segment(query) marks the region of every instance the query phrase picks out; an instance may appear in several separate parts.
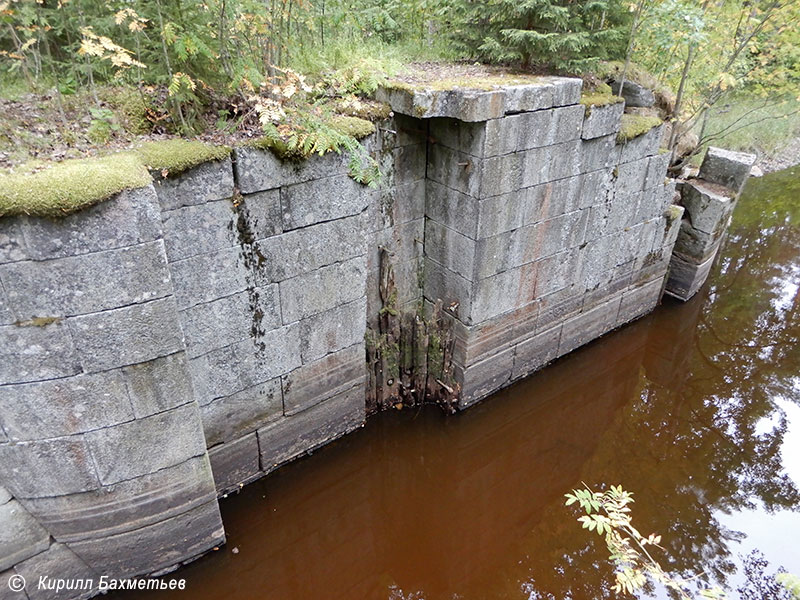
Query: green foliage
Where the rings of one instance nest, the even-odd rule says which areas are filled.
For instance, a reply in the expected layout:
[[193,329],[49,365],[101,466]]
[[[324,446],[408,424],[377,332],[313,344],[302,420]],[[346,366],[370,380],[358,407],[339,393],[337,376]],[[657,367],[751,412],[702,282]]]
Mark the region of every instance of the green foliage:
[[33,174],[24,172],[0,175],[0,216],[29,215],[56,217],[67,215],[102,201],[123,190],[145,186],[151,182],[151,177],[137,157],[129,153],[124,153],[101,158],[97,158],[65,161]]
[[778,573],[775,578],[796,600],[800,600],[800,578],[796,575],[788,573]]
[[87,133],[87,137],[93,142],[99,144],[107,143],[114,135],[122,129],[116,119],[113,111],[107,108],[100,108],[90,107],[89,110],[92,118]]
[[525,68],[535,65],[551,67],[561,71],[580,72],[594,66],[599,59],[616,58],[624,54],[625,40],[624,26],[630,18],[622,0],[498,0],[489,4],[463,0],[457,2],[451,18],[457,23],[454,35],[461,50],[473,57],[493,62],[521,64]]

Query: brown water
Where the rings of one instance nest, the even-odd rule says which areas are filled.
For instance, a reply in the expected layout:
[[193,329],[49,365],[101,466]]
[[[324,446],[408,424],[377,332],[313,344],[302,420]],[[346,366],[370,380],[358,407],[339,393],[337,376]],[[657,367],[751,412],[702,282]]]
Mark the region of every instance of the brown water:
[[462,414],[447,417],[435,408],[378,414],[361,430],[269,476],[221,503],[229,544],[171,576],[187,578],[187,597],[202,599],[442,599],[547,598],[576,600],[611,597],[612,575],[600,537],[579,528],[574,510],[565,508],[563,493],[582,485],[620,484],[635,494],[633,518],[640,531],[661,533],[666,551],[658,556],[671,571],[688,575],[704,572],[708,580],[735,588],[743,582],[740,557],[756,546],[767,556],[771,573],[779,564],[800,575],[800,493],[800,311],[800,169],[752,181],[739,205],[723,255],[704,291],[686,305],[667,300],[651,315],[593,343]]

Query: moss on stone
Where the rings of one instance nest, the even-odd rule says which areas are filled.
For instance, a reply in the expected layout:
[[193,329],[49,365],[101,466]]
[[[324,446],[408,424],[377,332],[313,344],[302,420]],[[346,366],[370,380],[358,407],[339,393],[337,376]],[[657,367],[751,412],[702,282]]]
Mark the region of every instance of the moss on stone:
[[151,170],[166,171],[168,175],[177,175],[203,163],[223,159],[230,155],[232,149],[227,146],[215,146],[194,140],[176,139],[170,139],[152,142],[147,142],[137,147],[134,151],[146,167]]
[[507,75],[473,76],[453,77],[427,81],[407,81],[400,79],[390,79],[383,85],[388,89],[411,92],[420,91],[446,91],[459,89],[489,91],[504,87],[523,85],[532,85],[546,83],[540,76],[509,74]]
[[361,139],[375,132],[375,126],[371,121],[358,117],[341,115],[337,115],[331,118],[330,123],[331,127],[340,133],[357,139]]
[[579,102],[588,108],[593,106],[597,107],[611,105],[620,103],[624,101],[621,97],[614,95],[609,91],[608,93],[596,91],[583,93]]
[[29,320],[25,321],[18,321],[14,324],[20,327],[45,327],[51,324],[57,323],[63,320],[61,317],[54,317],[35,317]]
[[674,205],[670,205],[666,212],[666,217],[670,223],[674,221],[681,216],[682,212],[681,207]]
[[353,97],[337,99],[331,103],[336,113],[347,116],[357,117],[371,121],[378,121],[386,119],[390,116],[392,111],[390,105],[385,103],[367,99]]
[[662,120],[654,116],[644,116],[629,114],[623,114],[621,121],[620,129],[617,135],[617,143],[625,143],[637,137],[646,133],[656,127],[662,124]]
[[29,215],[51,217],[64,216],[98,203],[124,190],[146,186],[153,180],[137,156],[131,153],[121,153],[104,157],[86,159],[68,160],[34,173],[23,172],[0,175],[0,216]]

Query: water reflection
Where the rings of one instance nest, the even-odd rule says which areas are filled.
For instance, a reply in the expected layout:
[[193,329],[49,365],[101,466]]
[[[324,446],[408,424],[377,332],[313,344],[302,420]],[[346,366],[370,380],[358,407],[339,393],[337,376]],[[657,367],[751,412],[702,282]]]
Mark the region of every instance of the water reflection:
[[[661,559],[670,569],[688,576],[704,571],[712,581],[735,584],[740,541],[772,517],[800,507],[800,493],[783,466],[799,456],[780,453],[790,424],[786,414],[800,405],[798,295],[800,288],[800,172],[772,176],[748,184],[720,261],[706,290],[687,304],[667,302],[652,315],[594,343],[464,414],[447,418],[435,409],[379,415],[363,430],[255,484],[222,505],[230,542],[224,549],[182,570],[191,598],[355,599],[537,598],[570,599],[611,598],[612,575],[601,539],[583,531],[563,504],[563,493],[576,486],[618,483],[635,493],[634,522],[644,532],[661,532],[666,550]],[[800,574],[800,558],[761,546],[768,558]],[[787,519],[785,536],[800,537],[800,520]]]

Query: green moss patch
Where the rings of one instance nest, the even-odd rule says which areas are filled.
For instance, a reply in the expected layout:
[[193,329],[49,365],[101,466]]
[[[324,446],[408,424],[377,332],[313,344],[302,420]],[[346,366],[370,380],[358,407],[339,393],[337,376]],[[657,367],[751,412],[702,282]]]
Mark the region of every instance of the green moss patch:
[[153,180],[136,155],[129,153],[122,153],[100,158],[69,160],[35,173],[17,173],[0,175],[0,216],[29,215],[52,217],[64,216],[100,202],[124,190],[146,186]]
[[176,139],[165,140],[145,143],[137,147],[134,151],[147,168],[153,170],[165,171],[170,175],[177,175],[203,163],[216,160],[221,160],[230,155],[232,149],[227,146],[215,146],[194,140]]
[[333,129],[345,135],[358,139],[362,139],[372,134],[376,131],[375,125],[370,121],[362,118],[350,116],[338,115],[331,118],[330,124]]
[[545,81],[540,77],[529,75],[512,75],[471,76],[454,77],[428,81],[406,81],[398,79],[389,80],[384,86],[390,89],[409,91],[444,91],[460,89],[489,91],[504,87],[519,85],[526,85],[541,84]]
[[646,133],[656,127],[662,124],[661,118],[653,116],[644,116],[629,114],[625,114],[622,116],[620,129],[617,135],[617,143],[624,143]]
[[624,101],[622,97],[616,96],[609,92],[608,93],[600,92],[589,92],[587,93],[582,93],[580,103],[587,107],[597,107],[611,105],[620,103]]

